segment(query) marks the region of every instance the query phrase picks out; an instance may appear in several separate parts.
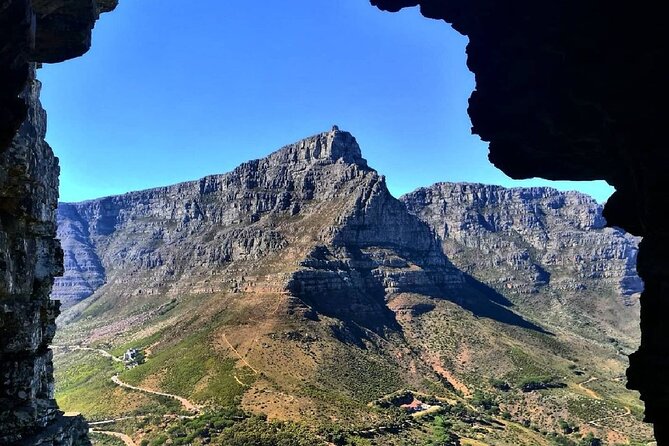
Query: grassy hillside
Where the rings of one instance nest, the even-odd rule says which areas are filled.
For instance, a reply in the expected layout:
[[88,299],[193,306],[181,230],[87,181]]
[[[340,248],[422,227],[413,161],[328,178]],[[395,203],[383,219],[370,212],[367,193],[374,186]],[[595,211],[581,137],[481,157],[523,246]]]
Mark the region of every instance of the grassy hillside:
[[[444,435],[461,438],[461,444],[513,445],[520,444],[578,444],[589,433],[609,444],[643,444],[651,439],[650,429],[641,422],[642,406],[635,394],[623,388],[624,358],[611,347],[566,333],[548,333],[478,317],[453,302],[413,294],[401,294],[390,297],[388,305],[395,313],[402,330],[384,336],[322,316],[316,321],[277,312],[269,317],[259,309],[278,305],[279,294],[240,294],[236,296],[188,296],[128,330],[96,340],[94,344],[118,356],[130,346],[145,351],[147,362],[129,370],[92,352],[59,352],[56,356],[57,398],[64,410],[81,412],[91,419],[149,414],[153,417],[123,421],[118,428],[151,445],[184,438],[223,444],[234,438],[268,437],[268,444],[325,444],[326,438],[339,439],[334,444],[437,444]],[[186,413],[175,400],[120,388],[109,380],[115,373],[128,384],[183,396],[202,406],[204,415],[190,421],[169,418],[170,414]],[[384,396],[407,389],[439,407],[419,417],[393,406],[378,405]],[[193,435],[204,430],[194,421],[208,417],[227,419],[207,423],[206,433],[210,437]],[[72,341],[80,328],[76,323],[63,329],[62,338]]]

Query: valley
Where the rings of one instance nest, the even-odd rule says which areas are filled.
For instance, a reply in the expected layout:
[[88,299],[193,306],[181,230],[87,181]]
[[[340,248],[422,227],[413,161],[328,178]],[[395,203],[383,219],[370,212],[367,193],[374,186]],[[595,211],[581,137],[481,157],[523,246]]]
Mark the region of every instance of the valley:
[[[65,261],[65,276],[56,280],[52,296],[64,303],[54,350],[57,401],[63,410],[82,413],[92,424],[96,443],[151,445],[171,444],[272,445],[541,445],[652,444],[652,431],[642,420],[643,406],[637,394],[625,388],[626,355],[638,346],[638,296],[643,286],[634,269],[638,239],[604,225],[600,205],[585,195],[544,188],[514,189],[463,183],[439,183],[396,199],[388,192],[384,177],[368,166],[353,135],[335,128],[285,147],[260,160],[245,163],[229,173],[180,184],[79,203],[60,203],[58,220]],[[128,368],[120,358],[131,348],[142,352],[145,360]],[[430,407],[416,412],[400,407],[415,400]]]

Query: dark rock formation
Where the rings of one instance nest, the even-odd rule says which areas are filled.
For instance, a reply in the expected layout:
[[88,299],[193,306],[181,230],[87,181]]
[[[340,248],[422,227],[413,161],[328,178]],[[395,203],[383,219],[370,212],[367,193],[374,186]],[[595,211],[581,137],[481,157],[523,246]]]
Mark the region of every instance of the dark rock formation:
[[618,229],[605,227],[601,206],[588,196],[577,192],[562,192],[549,188],[507,188],[479,184],[457,183],[438,183],[429,187],[420,189],[401,197],[408,210],[429,224],[441,239],[444,252],[455,265],[507,296],[523,311],[531,312],[533,317],[600,341],[614,339],[626,346],[627,354],[638,346],[638,298],[644,286],[635,270],[639,239]]
[[0,366],[2,377],[0,388],[0,444],[59,445],[89,444],[86,422],[80,416],[66,417],[59,411],[53,396],[53,369],[49,345],[55,333],[55,319],[59,311],[59,303],[49,299],[53,277],[62,273],[62,252],[55,237],[56,231],[55,213],[58,191],[58,163],[51,149],[44,141],[46,129],[46,115],[39,102],[40,85],[35,76],[36,63],[60,61],[83,54],[90,47],[90,34],[99,12],[113,9],[116,0],[97,3],[93,0],[47,1],[9,0],[0,3]]
[[[669,328],[662,318],[669,313],[669,300],[665,298],[669,280],[665,256],[669,242],[662,204],[668,202],[663,178],[669,164],[662,137],[667,89],[666,77],[660,61],[666,59],[665,22],[655,3],[645,2],[632,5],[626,3],[559,1],[540,2],[520,1],[511,3],[488,0],[372,0],[373,4],[390,11],[420,4],[424,16],[444,20],[469,38],[468,65],[475,74],[477,85],[469,107],[475,132],[490,143],[490,157],[494,164],[515,178],[538,176],[554,179],[606,179],[618,189],[604,209],[608,222],[644,239],[640,246],[638,270],[646,285],[642,298],[642,346],[631,358],[629,386],[640,390],[646,403],[646,418],[655,423],[659,444],[669,442],[669,386],[666,382]],[[36,12],[29,0],[7,0],[0,3],[0,153],[3,157],[26,115],[28,106],[18,95],[30,84],[29,62],[73,57],[85,51],[96,12],[113,8],[114,1],[81,0],[36,2]],[[20,221],[20,215],[3,215],[3,237],[9,237],[9,222]],[[3,172],[12,170],[16,164],[1,164]],[[21,200],[28,200],[29,187],[21,194]],[[45,48],[35,47],[34,42],[44,42]],[[12,237],[21,238],[21,232],[12,232]],[[16,161],[5,156],[3,163]]]
[[651,2],[632,5],[608,2],[546,1],[499,2],[492,0],[371,0],[372,4],[390,12],[418,4],[424,17],[443,20],[469,38],[467,64],[476,77],[476,87],[470,99],[469,110],[474,132],[490,143],[490,161],[513,178],[539,177],[564,180],[604,179],[617,188],[603,212],[609,224],[645,238],[640,246],[637,269],[645,284],[642,296],[641,320],[642,342],[638,351],[630,356],[629,387],[640,390],[646,405],[646,420],[655,423],[658,444],[669,444],[669,385],[665,377],[669,369],[669,325],[663,322],[669,311],[669,272],[664,255],[669,247],[669,235],[663,209],[668,200],[664,179],[669,163],[669,153],[664,146],[664,108],[668,98],[666,76],[660,62],[667,56],[664,19]]
[[23,96],[29,105],[27,118],[9,149],[0,154],[0,165],[12,168],[0,170],[0,304],[2,319],[0,326],[0,369],[3,373],[0,388],[0,443],[5,444],[52,444],[56,445],[85,444],[87,427],[82,418],[63,417],[53,398],[54,389],[51,351],[48,347],[55,333],[55,319],[58,313],[59,303],[49,299],[53,277],[62,273],[62,252],[55,238],[55,211],[57,202],[58,164],[50,148],[43,140],[46,131],[45,114],[38,101],[40,83],[33,80]]

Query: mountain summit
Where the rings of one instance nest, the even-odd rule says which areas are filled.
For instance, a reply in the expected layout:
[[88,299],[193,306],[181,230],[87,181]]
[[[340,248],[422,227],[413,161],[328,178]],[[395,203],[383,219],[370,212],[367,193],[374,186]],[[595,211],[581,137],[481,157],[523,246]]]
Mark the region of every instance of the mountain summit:
[[[330,131],[311,136],[226,173],[174,185],[78,203],[61,203],[58,213],[59,231],[65,258],[65,276],[56,281],[53,296],[68,306],[61,317],[58,343],[81,344],[123,353],[127,349],[143,351],[147,362],[119,374],[121,381],[186,397],[206,407],[238,407],[273,418],[355,426],[391,426],[421,435],[425,430],[398,416],[401,403],[421,407],[410,395],[423,395],[435,404],[457,401],[469,407],[480,392],[493,392],[514,420],[530,419],[543,429],[554,429],[565,406],[580,408],[574,419],[591,412],[574,392],[581,369],[614,379],[626,368],[621,353],[634,343],[636,332],[626,333],[638,307],[634,296],[639,287],[629,266],[635,254],[635,239],[601,226],[601,210],[584,198],[549,190],[513,190],[477,185],[435,185],[396,200],[388,191],[384,177],[368,166],[353,135],[335,127]],[[62,372],[61,405],[69,411],[89,407],[87,414],[105,419],[125,416],[130,406],[143,414],[152,403],[135,401],[109,384],[95,381],[119,373],[109,369],[80,378],[89,369],[65,353],[55,359]],[[595,407],[603,419],[614,419],[620,411],[614,400]],[[553,394],[528,394],[524,389],[563,388],[573,389]],[[91,401],[113,401],[107,409],[91,409]],[[610,382],[616,396],[627,392],[621,382]],[[501,377],[506,381],[502,391],[488,383]],[[518,444],[510,427],[504,444]],[[478,417],[453,409],[469,423]],[[640,432],[636,421],[630,421],[630,432]],[[387,437],[376,444],[401,444]],[[529,403],[542,409],[528,414]]]
[[61,204],[59,218],[65,255],[66,274],[56,281],[53,296],[70,305],[95,293],[93,300],[104,298],[111,289],[114,300],[124,300],[136,293],[177,295],[188,292],[235,292],[255,290],[286,292],[313,310],[359,319],[369,311],[378,313],[369,325],[390,323],[382,315],[383,296],[388,293],[411,289],[441,296],[464,284],[463,275],[448,261],[429,227],[407,211],[404,205],[388,193],[384,178],[368,167],[353,135],[335,128],[329,132],[321,133],[284,147],[262,159],[244,163],[230,173],[206,177],[201,180],[74,204]]

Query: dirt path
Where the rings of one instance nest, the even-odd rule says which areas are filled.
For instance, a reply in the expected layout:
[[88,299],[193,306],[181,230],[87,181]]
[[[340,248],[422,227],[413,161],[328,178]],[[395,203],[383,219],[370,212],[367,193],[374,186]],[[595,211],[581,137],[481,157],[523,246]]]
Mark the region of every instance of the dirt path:
[[143,392],[161,396],[169,397],[177,400],[189,411],[197,413],[199,412],[199,408],[193,403],[183,397],[168,393],[156,391],[149,389],[135,386],[125,383],[118,378],[118,375],[114,375],[111,379],[116,384],[123,387]]
[[433,358],[427,363],[430,364],[435,372],[447,380],[454,388],[462,393],[465,398],[471,397],[472,393],[468,387],[462,382],[455,377],[450,371],[445,369],[442,365],[438,358]]
[[233,377],[237,383],[241,385],[243,387],[247,387],[248,385],[244,383],[235,375],[233,375]]
[[124,442],[126,446],[138,446],[132,439],[132,438],[125,434],[119,432],[109,431],[98,430],[91,428],[88,432],[101,434],[111,436],[121,439]]
[[73,350],[84,351],[89,351],[96,352],[100,354],[117,362],[123,363],[122,359],[115,356],[105,350],[93,348],[74,345],[67,345],[63,346],[59,345],[52,345],[52,348],[64,348]]
[[242,362],[244,364],[250,368],[255,374],[259,374],[260,372],[248,363],[244,357],[236,350],[228,340],[224,332],[222,337],[227,346],[229,347]]
[[[193,413],[193,415],[163,415],[163,418],[175,417],[185,419],[193,419],[197,417],[200,412],[200,408],[186,398],[164,392],[160,392],[145,388],[135,386],[125,383],[118,378],[118,375],[114,375],[111,379],[118,386],[146,393],[167,397],[178,400],[185,409]],[[130,436],[120,432],[100,430],[90,427],[89,432],[115,437],[123,441],[126,446],[137,446]],[[123,363],[123,360],[104,350],[87,347],[75,346],[53,346],[59,348],[66,348],[74,350],[91,351],[113,360],[114,361]],[[135,416],[130,416],[88,423],[91,426],[96,426],[115,423],[115,422],[133,419],[145,419],[146,415],[139,415]]]
[[587,384],[598,380],[599,378],[592,376],[590,378],[585,381],[578,384],[578,387],[582,390],[592,398],[598,400],[602,400],[601,396],[591,389],[585,387],[585,384]]
[[89,426],[97,426],[106,424],[110,424],[121,421],[138,419],[142,419],[147,417],[148,416],[138,415],[136,416],[129,416],[112,419],[104,420],[93,422],[88,422]]
[[603,427],[598,424],[598,423],[602,421],[613,419],[622,418],[631,415],[631,410],[629,407],[625,406],[625,413],[616,415],[609,416],[589,421],[588,423],[598,427]]

